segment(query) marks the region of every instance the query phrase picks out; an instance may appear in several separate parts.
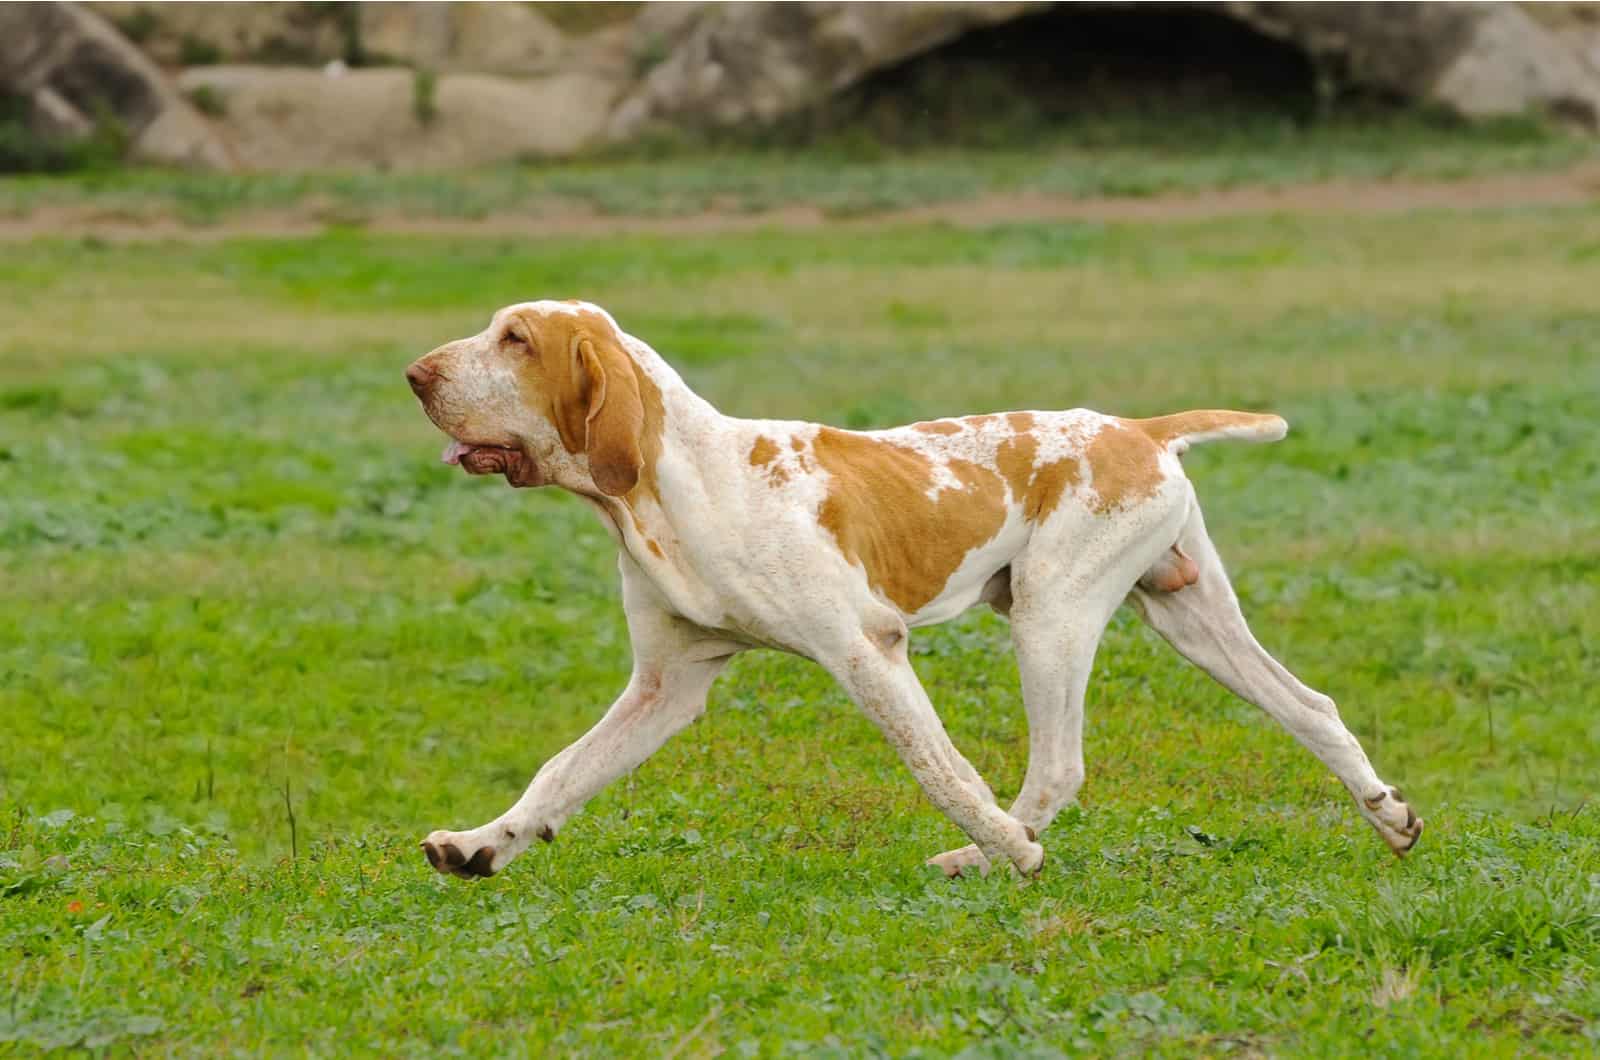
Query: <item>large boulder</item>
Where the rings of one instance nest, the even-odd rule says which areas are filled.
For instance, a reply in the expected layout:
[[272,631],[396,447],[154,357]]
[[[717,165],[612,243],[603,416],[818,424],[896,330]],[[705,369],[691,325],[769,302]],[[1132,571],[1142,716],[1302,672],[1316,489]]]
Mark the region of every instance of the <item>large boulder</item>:
[[359,6],[348,4],[253,0],[231,3],[206,2],[186,3],[110,0],[83,5],[105,18],[157,62],[170,67],[207,63],[265,63],[315,65],[345,57],[359,41]]
[[[978,28],[1037,14],[1056,5],[1036,3],[922,3],[888,4],[820,2],[787,4],[748,3],[669,5],[647,11],[635,24],[636,52],[655,64],[641,83],[622,100],[607,126],[611,139],[629,140],[652,126],[725,125],[766,122],[806,107],[863,79]],[[1563,38],[1511,3],[1219,3],[1191,4],[1093,4],[1062,7],[1051,31],[1070,32],[1072,14],[1116,10],[1154,21],[1173,11],[1210,10],[1305,52],[1329,91],[1352,89],[1445,106],[1470,117],[1545,111],[1593,128],[1600,123],[1600,74]]]
[[204,88],[223,110],[241,162],[252,170],[289,171],[344,168],[451,169],[527,157],[570,155],[599,138],[616,92],[615,81],[579,72],[559,73],[531,80],[472,73],[433,75],[404,69],[314,70],[277,67],[209,66],[185,70],[179,82],[188,91]]
[[281,65],[319,67],[332,60],[380,66],[414,66],[443,71],[522,75],[543,72],[563,54],[564,35],[527,4],[508,2],[447,3],[437,2],[318,3],[314,2],[173,3],[109,2],[91,5],[157,61],[169,65]]
[[525,76],[550,72],[566,57],[568,41],[556,27],[526,4],[503,2],[465,3],[379,3],[360,4],[361,45],[375,59],[445,71]]
[[1439,105],[1471,118],[1544,112],[1593,129],[1600,127],[1600,73],[1590,68],[1571,40],[1547,28],[1514,3],[1436,3],[1223,3],[1210,6],[1306,51],[1328,80],[1337,84],[1389,93],[1404,99]]
[[[1105,27],[1137,25],[1119,44],[1150,38],[1166,49],[1161,55],[1134,52],[1134,77],[1171,73],[1165,66],[1222,62],[1246,74],[1271,57],[1292,59],[1294,89],[1313,101],[1349,91],[1443,106],[1474,116],[1544,111],[1594,129],[1600,121],[1600,19],[1585,5],[1551,5],[1530,11],[1511,3],[1057,3],[669,3],[644,5],[630,24],[594,32],[565,34],[530,5],[425,3],[49,4],[0,5],[0,93],[26,98],[35,128],[63,138],[86,136],[111,119],[129,135],[133,157],[166,163],[282,170],[353,167],[440,168],[573,153],[605,141],[634,141],[653,130],[768,123],[837,97],[847,112],[852,95],[896,101],[897,84],[949,81],[961,63],[998,64],[1029,91],[1091,111],[1103,104],[1069,79],[1043,87],[1031,71],[1069,71],[1103,51]],[[1178,25],[1216,21],[1258,51],[1206,50]],[[157,62],[188,66],[174,85]],[[947,65],[902,65],[934,56]],[[210,122],[187,100],[204,102]],[[236,56],[250,62],[204,65]]]
[[1002,22],[1050,5],[1018,2],[784,3],[743,2],[722,4],[654,4],[635,25],[636,51],[646,61],[655,61],[641,85],[620,104],[607,127],[611,138],[624,141],[658,125],[728,125],[771,121],[848,87],[871,72],[942,44],[970,29]]
[[70,138],[86,135],[99,123],[115,121],[127,135],[131,156],[144,161],[219,169],[232,168],[232,157],[208,123],[176,90],[153,63],[103,19],[81,7],[66,3],[0,4],[0,91],[29,101],[34,126],[48,135]]

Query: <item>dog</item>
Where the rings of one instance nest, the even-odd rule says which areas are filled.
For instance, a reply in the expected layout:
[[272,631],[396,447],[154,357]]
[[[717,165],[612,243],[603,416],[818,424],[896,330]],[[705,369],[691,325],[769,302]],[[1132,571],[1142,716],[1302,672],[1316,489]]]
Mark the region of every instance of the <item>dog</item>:
[[[545,763],[515,804],[495,820],[468,831],[433,831],[421,844],[435,870],[466,878],[492,876],[537,839],[548,841],[603,787],[638,765],[702,713],[711,683],[736,653],[768,647],[808,657],[825,667],[886,736],[930,799],[972,842],[928,860],[952,877],[1008,863],[1025,876],[1039,872],[1045,855],[1038,837],[1083,784],[1083,699],[1097,645],[1114,610],[1125,601],[1182,655],[1278,721],[1344,783],[1359,810],[1397,857],[1412,849],[1424,826],[1397,790],[1382,782],[1329,698],[1305,686],[1263,649],[1249,631],[1179,458],[1189,446],[1215,439],[1278,440],[1288,427],[1277,415],[1211,410],[1129,420],[1082,409],[976,415],[863,433],[803,422],[740,419],[724,415],[690,389],[665,361],[595,304],[545,300],[503,307],[480,334],[444,344],[409,365],[404,374],[431,421],[450,438],[442,460],[475,475],[500,474],[514,487],[559,486],[587,502],[615,541],[634,665],[627,687],[593,729]],[[1022,788],[1008,812],[952,743],[908,659],[909,630],[952,618],[980,602],[1009,618],[1029,729],[1029,758]]]

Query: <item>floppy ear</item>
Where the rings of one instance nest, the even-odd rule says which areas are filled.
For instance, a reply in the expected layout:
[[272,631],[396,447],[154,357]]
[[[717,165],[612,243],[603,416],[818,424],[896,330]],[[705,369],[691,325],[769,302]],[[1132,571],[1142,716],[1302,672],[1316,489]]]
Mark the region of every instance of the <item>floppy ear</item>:
[[640,445],[643,428],[643,410],[635,367],[630,357],[610,338],[595,339],[585,335],[579,339],[576,350],[580,370],[587,379],[588,402],[584,426],[584,450],[588,454],[591,473],[597,487],[609,496],[623,496],[635,488],[643,462]]

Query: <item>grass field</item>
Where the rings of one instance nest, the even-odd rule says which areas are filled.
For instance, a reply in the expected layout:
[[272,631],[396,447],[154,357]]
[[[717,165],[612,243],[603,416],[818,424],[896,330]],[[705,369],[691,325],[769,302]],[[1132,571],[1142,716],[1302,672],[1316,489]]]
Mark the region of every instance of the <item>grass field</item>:
[[[1600,647],[1600,207],[1312,218],[1283,215],[1162,224],[917,227],[549,241],[404,237],[344,232],[311,239],[110,244],[90,239],[5,244],[0,264],[0,930],[0,1053],[69,1045],[160,1053],[1020,1055],[1061,1053],[1470,1055],[1583,1054],[1600,1045]],[[726,411],[867,426],[970,410],[1087,405],[1134,416],[1211,405],[1276,409],[1294,425],[1280,445],[1197,450],[1188,465],[1258,635],[1310,683],[1333,694],[1376,762],[1430,823],[1413,857],[1396,863],[1312,757],[1122,614],[1109,630],[1090,692],[1085,796],[1043,837],[1049,860],[1038,881],[936,879],[921,860],[959,842],[873,729],[812,664],[768,654],[742,656],[715,688],[707,716],[542,846],[493,879],[469,885],[434,875],[415,846],[430,828],[474,826],[505,807],[541,762],[592,724],[622,685],[629,664],[610,542],[575,500],[452,473],[399,372],[436,342],[477,330],[501,302],[579,295],[605,304]],[[1021,781],[1026,733],[1003,621],[977,613],[914,638],[915,662],[958,743],[1005,799]]]
[[0,182],[0,222],[62,211],[81,219],[138,223],[170,218],[195,226],[289,216],[354,226],[406,218],[464,222],[498,216],[556,216],[571,213],[664,217],[708,211],[757,212],[798,205],[815,206],[833,216],[848,216],[990,196],[1133,197],[1247,187],[1277,187],[1324,180],[1462,180],[1490,175],[1558,170],[1600,157],[1594,140],[1520,118],[1467,126],[1433,117],[1399,114],[1383,120],[1333,120],[1305,127],[1266,117],[1226,123],[1198,116],[1186,124],[1115,121],[1075,125],[1046,139],[1030,135],[984,151],[931,148],[895,151],[847,137],[804,148],[739,144],[661,147],[659,153],[490,167],[469,172],[260,174],[238,175],[119,169],[71,176],[15,178]]

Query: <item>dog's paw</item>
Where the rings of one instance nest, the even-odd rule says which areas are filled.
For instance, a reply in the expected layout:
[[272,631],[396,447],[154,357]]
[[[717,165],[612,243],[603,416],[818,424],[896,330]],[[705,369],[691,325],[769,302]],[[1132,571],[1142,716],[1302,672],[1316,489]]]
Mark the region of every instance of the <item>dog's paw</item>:
[[1030,826],[1026,830],[1029,840],[1025,848],[1024,856],[1019,860],[1013,860],[1013,866],[1017,873],[1026,878],[1037,878],[1042,871],[1045,859],[1044,848],[1036,840],[1036,833]]
[[990,870],[990,861],[975,844],[961,848],[945,852],[928,859],[925,864],[940,869],[947,878],[976,875],[985,878]]
[[434,831],[420,844],[431,865],[437,872],[467,879],[492,876],[505,861],[496,862],[496,846],[477,839],[470,833]]
[[1402,857],[1411,850],[1422,834],[1424,823],[1404,800],[1398,789],[1391,788],[1361,799],[1364,814],[1396,856]]
[[[976,844],[945,852],[927,860],[924,864],[940,869],[947,878],[978,876],[986,877],[991,870],[992,862]],[[1022,877],[1035,877],[1041,871],[1044,860],[1044,849],[1037,841],[1037,835],[1031,827],[1023,826],[1026,838],[1019,856],[1012,856],[1011,867]]]

